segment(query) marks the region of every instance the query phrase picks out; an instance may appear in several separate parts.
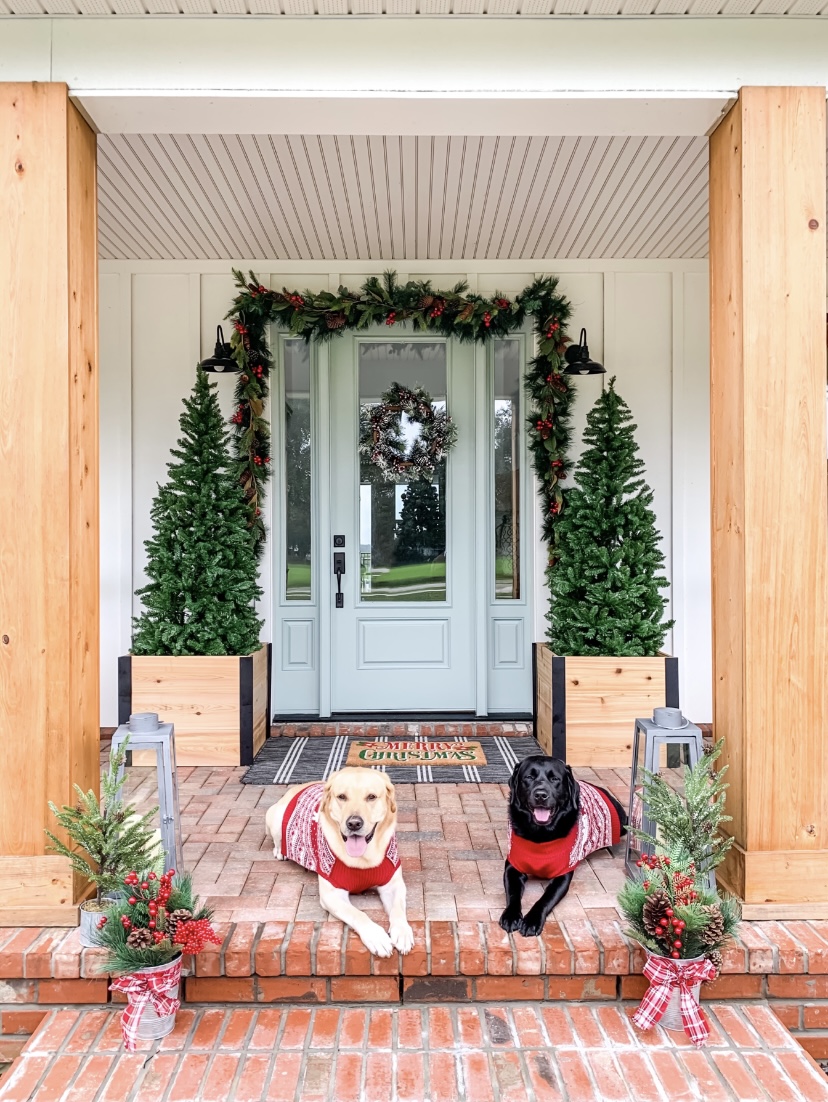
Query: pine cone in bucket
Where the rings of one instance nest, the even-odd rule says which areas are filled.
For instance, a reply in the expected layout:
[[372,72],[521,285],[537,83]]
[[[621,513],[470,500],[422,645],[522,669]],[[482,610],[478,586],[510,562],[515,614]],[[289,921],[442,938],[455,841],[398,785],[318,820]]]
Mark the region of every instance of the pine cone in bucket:
[[708,960],[713,964],[716,969],[716,978],[718,978],[722,968],[723,962],[723,958],[721,952],[714,950],[705,954],[707,960]]
[[717,904],[702,907],[703,912],[709,916],[709,920],[707,924],[700,933],[700,940],[706,945],[714,946],[720,943],[724,937],[724,918]]
[[126,940],[127,945],[134,949],[142,949],[151,948],[154,943],[152,932],[148,929],[143,928],[139,928],[132,931],[128,936]]
[[168,915],[166,919],[165,928],[165,932],[170,941],[174,942],[178,923],[191,920],[193,916],[191,912],[184,908],[179,908]]
[[646,932],[652,937],[662,936],[665,928],[661,923],[661,918],[667,918],[666,911],[672,906],[668,895],[662,891],[655,891],[645,899],[643,906],[643,922]]

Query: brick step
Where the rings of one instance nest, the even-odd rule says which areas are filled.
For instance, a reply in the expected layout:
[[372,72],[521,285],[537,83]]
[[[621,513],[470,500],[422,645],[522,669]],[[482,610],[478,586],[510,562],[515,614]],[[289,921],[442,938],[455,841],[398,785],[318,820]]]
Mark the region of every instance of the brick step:
[[0,1102],[55,1098],[78,1102],[94,1098],[114,1102],[150,1102],[163,1098],[202,1101],[231,1098],[253,1102],[386,1102],[390,1098],[429,1102],[458,1102],[604,1100],[704,1099],[708,1102],[828,1102],[828,1081],[764,1005],[713,1005],[707,1009],[712,1031],[707,1047],[695,1051],[683,1035],[657,1029],[641,1035],[632,1026],[626,1011],[614,1006],[493,1005],[484,1007],[379,1008],[183,1008],[171,1035],[158,1043],[143,1042],[132,1055],[122,1050],[118,1014],[105,1010],[50,1012],[0,1085]]

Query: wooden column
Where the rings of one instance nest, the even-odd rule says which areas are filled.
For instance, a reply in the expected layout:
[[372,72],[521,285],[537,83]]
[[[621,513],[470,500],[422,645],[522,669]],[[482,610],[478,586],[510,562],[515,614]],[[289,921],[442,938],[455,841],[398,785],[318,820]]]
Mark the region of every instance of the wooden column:
[[724,736],[731,788],[727,798],[736,843],[722,871],[725,882],[748,904],[828,904],[828,726],[826,649],[828,534],[826,502],[826,88],[789,88],[746,88],[710,140],[711,382],[714,730]]
[[69,100],[65,84],[0,84],[0,478],[0,877],[0,925],[50,924],[73,925],[78,920],[75,904],[85,888],[64,859],[47,853],[44,827],[54,825],[47,803],[74,803],[73,783],[98,790],[99,729],[98,432],[96,137]]

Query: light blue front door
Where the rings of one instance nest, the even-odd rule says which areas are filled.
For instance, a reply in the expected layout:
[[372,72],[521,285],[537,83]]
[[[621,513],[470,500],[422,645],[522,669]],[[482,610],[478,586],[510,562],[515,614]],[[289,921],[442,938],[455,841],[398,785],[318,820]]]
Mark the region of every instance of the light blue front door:
[[[340,608],[334,598],[330,622],[331,658],[331,712],[476,711],[475,552],[475,348],[427,336],[389,339],[387,333],[365,336],[349,334],[333,343],[330,352],[330,555],[333,574],[334,554],[344,555]],[[410,388],[423,386],[435,404],[446,405],[458,429],[456,446],[428,480],[385,480],[370,458],[358,454],[366,413],[395,382]],[[409,444],[419,430],[403,416],[403,431]]]

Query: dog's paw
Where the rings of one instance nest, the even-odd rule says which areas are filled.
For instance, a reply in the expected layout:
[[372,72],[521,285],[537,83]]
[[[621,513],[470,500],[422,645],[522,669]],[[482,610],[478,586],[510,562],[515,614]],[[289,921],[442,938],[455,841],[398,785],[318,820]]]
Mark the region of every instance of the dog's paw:
[[279,861],[283,861],[286,859],[282,853],[278,846],[274,846],[273,853],[274,858]]
[[410,952],[414,945],[414,936],[413,931],[407,922],[400,922],[390,926],[389,932],[391,943],[398,951],[404,955]]
[[543,929],[544,921],[542,916],[533,915],[531,910],[521,921],[518,927],[519,932],[525,937],[536,937],[540,935]]
[[519,910],[506,907],[500,918],[499,923],[502,929],[509,933],[519,930],[523,920]]
[[392,956],[393,946],[391,939],[384,929],[377,924],[372,922],[368,928],[358,932],[361,940],[371,954],[378,957],[386,958]]

